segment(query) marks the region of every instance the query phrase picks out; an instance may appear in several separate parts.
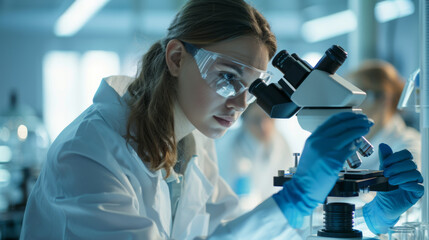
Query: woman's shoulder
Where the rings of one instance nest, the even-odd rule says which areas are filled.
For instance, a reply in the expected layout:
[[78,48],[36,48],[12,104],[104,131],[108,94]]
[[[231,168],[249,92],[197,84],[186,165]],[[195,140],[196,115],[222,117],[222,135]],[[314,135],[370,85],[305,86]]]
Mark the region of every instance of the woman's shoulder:
[[112,148],[119,143],[126,140],[108,124],[102,117],[95,107],[92,105],[77,118],[65,128],[55,140],[51,146],[48,154],[48,158],[59,158],[65,154],[70,154],[70,153],[92,157],[97,157],[94,155],[105,154],[113,149]]

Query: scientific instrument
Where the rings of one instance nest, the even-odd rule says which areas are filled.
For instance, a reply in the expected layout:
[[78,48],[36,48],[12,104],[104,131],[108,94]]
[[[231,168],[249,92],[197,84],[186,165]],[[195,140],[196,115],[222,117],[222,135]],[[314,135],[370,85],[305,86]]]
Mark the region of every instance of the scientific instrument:
[[[305,130],[312,132],[333,114],[346,111],[361,112],[361,109],[357,108],[365,99],[366,93],[335,73],[343,63],[347,57],[347,53],[339,45],[333,45],[318,62],[314,68],[305,61],[300,58],[296,53],[290,54],[285,50],[280,51],[275,57],[272,62],[273,66],[279,69],[284,75],[277,83],[272,83],[268,86],[261,80],[256,80],[249,88],[249,92],[256,96],[258,105],[272,118],[289,118],[296,115],[300,126]],[[359,139],[360,147],[358,151],[364,157],[370,156],[374,150],[372,145],[363,137]],[[346,160],[351,168],[358,168],[361,164],[361,160],[356,153]]]

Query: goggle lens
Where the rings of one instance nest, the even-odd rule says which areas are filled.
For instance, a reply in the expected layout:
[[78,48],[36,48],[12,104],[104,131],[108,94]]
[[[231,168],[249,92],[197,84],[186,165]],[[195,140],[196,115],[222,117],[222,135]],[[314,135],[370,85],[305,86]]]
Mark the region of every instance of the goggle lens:
[[194,58],[197,64],[203,79],[205,79],[209,86],[217,92],[221,96],[227,98],[235,97],[243,93],[246,94],[246,102],[249,104],[255,100],[255,97],[247,91],[248,87],[258,78],[268,84],[272,75],[270,72],[260,70],[242,63],[228,56],[206,50],[185,42],[183,42],[187,50]]

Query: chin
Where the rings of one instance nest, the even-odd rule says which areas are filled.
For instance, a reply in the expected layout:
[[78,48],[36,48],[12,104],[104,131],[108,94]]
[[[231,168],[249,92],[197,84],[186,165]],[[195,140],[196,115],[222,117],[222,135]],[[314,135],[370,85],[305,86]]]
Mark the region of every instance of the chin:
[[219,130],[221,129],[209,129],[211,130],[201,131],[202,135],[203,133],[206,137],[210,138],[215,139],[222,137],[225,134],[227,130],[225,129]]

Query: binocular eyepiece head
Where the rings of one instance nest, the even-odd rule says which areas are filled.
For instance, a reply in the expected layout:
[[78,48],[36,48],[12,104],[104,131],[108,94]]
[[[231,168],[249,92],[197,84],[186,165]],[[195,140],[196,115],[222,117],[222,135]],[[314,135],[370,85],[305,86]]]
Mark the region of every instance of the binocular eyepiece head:
[[290,54],[285,50],[280,51],[274,58],[272,61],[273,66],[280,70],[284,75],[283,79],[278,80],[278,87],[271,83],[268,87],[262,80],[256,80],[249,88],[250,93],[256,96],[258,105],[261,106],[268,115],[273,118],[288,118],[294,115],[301,108],[291,101],[291,96],[294,92],[307,77],[313,69],[321,70],[330,74],[334,74],[347,58],[347,53],[344,49],[337,45],[334,45],[329,48],[318,62],[314,68],[295,53]]
[[[272,62],[273,66],[280,70],[285,76],[285,77],[296,89],[299,85],[311,71],[313,67],[303,60],[297,55],[295,53],[290,55],[286,50],[281,50],[274,58]],[[334,74],[347,58],[347,52],[341,47],[337,45],[334,45],[329,48],[315,66],[314,68],[319,70],[324,71],[330,74]]]
[[337,71],[339,67],[343,64],[347,57],[347,52],[341,47],[337,45],[334,45],[327,50],[326,50],[324,55],[319,61],[314,68],[320,70],[333,74]]

